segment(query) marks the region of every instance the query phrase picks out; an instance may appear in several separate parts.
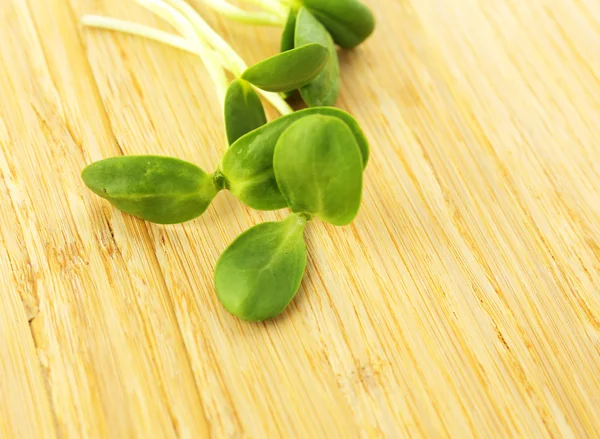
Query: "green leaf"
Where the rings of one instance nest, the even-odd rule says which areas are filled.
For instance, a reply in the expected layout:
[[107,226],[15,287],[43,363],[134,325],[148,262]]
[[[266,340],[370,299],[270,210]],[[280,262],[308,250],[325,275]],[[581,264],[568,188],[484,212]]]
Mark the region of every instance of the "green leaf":
[[279,187],[289,206],[293,212],[309,214],[331,224],[339,226],[349,224],[356,216],[360,207],[362,192],[363,167],[361,153],[354,136],[348,126],[338,119],[330,116],[313,115],[295,122],[279,137],[274,155],[274,170]]
[[327,64],[315,79],[300,88],[300,94],[309,107],[320,106],[331,106],[335,105],[339,94],[340,86],[340,71],[338,58],[336,48],[332,37],[323,25],[305,8],[301,8],[297,16],[295,32],[295,46],[300,47],[312,43],[317,43],[327,48],[329,52],[329,56]]
[[250,83],[242,79],[237,79],[232,81],[227,91],[225,99],[225,124],[229,146],[235,142],[238,138],[251,131],[267,123],[267,121],[263,105],[258,95]]
[[273,155],[278,139],[291,124],[305,117],[317,114],[325,115],[337,118],[347,125],[353,134],[361,150],[364,166],[366,166],[369,155],[369,145],[357,121],[349,114],[339,109],[331,107],[316,107],[306,109],[278,118],[238,139],[226,152],[221,163],[220,170],[227,181],[227,187],[238,199],[250,207],[259,210],[274,210],[286,207],[287,203],[278,187],[273,168]]
[[150,156],[131,156],[111,158],[96,162],[86,167],[82,173],[82,177],[88,188],[101,197],[106,199],[118,209],[124,212],[154,223],[163,224],[174,224],[189,221],[201,215],[220,190],[214,185],[212,176],[192,164],[172,157]]
[[298,88],[306,84],[315,78],[325,66],[327,62],[329,54],[327,48],[319,44],[314,43],[302,47],[293,49],[276,55],[250,67],[242,74],[242,78],[256,86],[264,90],[272,92],[287,92]]
[[290,10],[287,21],[282,34],[281,41],[280,51],[283,52],[289,51],[295,47],[294,41],[294,37],[296,24],[297,12],[295,8],[290,8]]
[[215,271],[215,285],[217,296],[227,311],[240,319],[248,321],[263,321],[279,315],[291,302],[299,289],[306,265],[307,251],[303,235],[306,219],[300,215],[291,215],[283,221],[263,223],[248,230],[241,235],[227,248],[218,261]]
[[327,29],[337,44],[344,48],[352,48],[357,46],[366,40],[373,33],[375,26],[375,19],[372,13],[368,7],[358,0],[301,0],[304,5]]

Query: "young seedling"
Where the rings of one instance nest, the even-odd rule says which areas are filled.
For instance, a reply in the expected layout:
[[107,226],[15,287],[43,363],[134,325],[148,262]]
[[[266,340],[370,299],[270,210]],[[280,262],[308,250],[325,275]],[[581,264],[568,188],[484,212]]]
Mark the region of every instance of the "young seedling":
[[232,19],[249,24],[279,26],[285,27],[294,26],[290,17],[290,13],[295,14],[300,8],[305,7],[326,27],[336,43],[343,48],[354,48],[366,40],[372,33],[375,27],[375,19],[369,8],[359,0],[245,0],[246,3],[254,3],[263,9],[259,12],[250,12],[234,6],[225,0],[204,0],[204,3],[219,13]]
[[[262,14],[270,15],[269,23],[253,23],[257,24],[283,24],[280,48],[282,52],[287,52],[311,43],[317,43],[327,48],[329,52],[328,64],[314,80],[298,88],[302,98],[308,106],[335,106],[340,90],[339,65],[335,44],[343,48],[354,48],[363,42],[373,33],[375,26],[375,19],[368,7],[358,0],[292,0],[288,1],[272,0],[251,0],[263,8]],[[232,13],[231,5],[225,7],[223,0],[205,0],[205,3],[222,14],[236,20],[245,14],[252,14],[238,8]],[[281,6],[286,10],[287,20],[281,20]],[[284,93],[285,98],[294,94],[292,90]],[[250,19],[240,21],[253,22]]]
[[[275,22],[289,16],[282,46],[283,52],[248,68],[237,54],[182,0],[135,0],[170,23],[182,37],[134,23],[104,17],[90,16],[85,18],[85,24],[144,36],[199,55],[205,64],[222,103],[228,147],[214,173],[210,174],[192,164],[175,158],[149,155],[108,158],[90,165],[81,172],[84,182],[92,191],[124,212],[154,223],[173,224],[189,221],[203,214],[220,190],[227,189],[248,206],[260,210],[273,210],[289,207],[293,212],[283,221],[260,224],[243,233],[226,249],[216,265],[215,284],[217,295],[226,310],[243,320],[258,321],[278,316],[297,294],[306,266],[307,250],[303,232],[308,221],[317,218],[334,225],[348,225],[358,213],[362,196],[363,172],[369,158],[369,145],[357,121],[345,111],[322,105],[335,102],[339,91],[339,66],[334,44],[335,33],[346,39],[344,45],[365,37],[367,27],[356,17],[330,17],[341,10],[358,12],[364,6],[355,0],[330,0],[318,4],[308,0],[286,4],[273,0],[247,0],[265,8],[265,15],[256,12],[248,22]],[[276,92],[287,92],[298,90],[311,108],[294,112]],[[268,123],[258,92],[270,101],[284,115]],[[231,15],[247,13],[223,0],[205,0],[214,7]],[[231,72],[236,78],[228,86],[224,70]],[[358,26],[352,35],[343,26],[352,27],[352,23]]]
[[327,48],[329,52],[328,64],[314,80],[299,89],[300,95],[308,106],[333,106],[337,101],[340,89],[340,74],[339,63],[335,43],[345,48],[354,47],[363,42],[373,31],[375,22],[370,10],[357,0],[345,0],[311,1],[296,1],[291,5],[287,21],[284,28],[281,39],[281,51],[285,52],[312,43],[318,43]]
[[[235,6],[224,0],[204,0],[206,4],[218,12],[236,20],[254,24],[285,25],[282,36],[281,52],[292,52],[283,57],[277,55],[248,69],[237,53],[183,0],[134,0],[166,21],[180,32],[180,36],[139,24],[102,16],[85,16],[82,21],[89,26],[120,31],[145,37],[199,55],[203,60],[211,77],[215,83],[219,100],[223,103],[226,84],[223,68],[229,71],[237,78],[242,77],[261,89],[263,96],[282,114],[290,114],[292,110],[282,97],[289,98],[297,88],[308,106],[335,106],[340,89],[339,68],[335,43],[344,48],[355,47],[369,37],[374,29],[375,21],[370,9],[358,0],[245,0],[264,9],[260,12],[249,12]],[[297,51],[305,45],[319,44],[328,51],[327,61],[321,49],[313,46]]]
[[291,301],[298,291],[306,267],[306,246],[303,235],[306,222],[315,216],[333,225],[347,225],[354,219],[359,209],[362,192],[362,178],[364,159],[357,142],[349,127],[338,118],[316,114],[301,118],[290,125],[279,138],[275,150],[274,166],[277,184],[293,213],[283,221],[260,224],[243,233],[225,251],[217,263],[215,271],[215,286],[219,300],[228,311],[241,319],[251,321],[264,320],[279,315]]

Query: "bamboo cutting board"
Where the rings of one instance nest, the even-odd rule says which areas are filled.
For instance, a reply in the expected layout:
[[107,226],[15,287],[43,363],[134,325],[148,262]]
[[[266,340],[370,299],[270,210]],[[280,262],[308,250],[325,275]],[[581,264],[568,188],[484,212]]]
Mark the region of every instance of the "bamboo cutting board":
[[[243,324],[223,311],[213,292],[212,273],[216,259],[229,242],[250,225],[284,216],[284,212],[257,214],[223,193],[201,219],[179,226],[153,226],[120,213],[84,188],[79,173],[87,163],[114,155],[152,153],[176,156],[212,170],[223,149],[223,125],[212,87],[198,58],[139,38],[80,28],[78,18],[87,13],[104,14],[156,25],[160,22],[132,2],[123,0],[0,0],[0,422],[0,438],[533,438],[600,438],[600,3],[596,0],[370,0],[379,22],[375,36],[357,50],[342,53],[343,91],[339,105],[356,116],[373,144],[361,214],[352,226],[337,229],[316,222],[308,227],[309,270],[297,299],[281,318],[262,324]],[[197,2],[196,6],[250,64],[277,52],[278,30],[257,29],[217,18]]]

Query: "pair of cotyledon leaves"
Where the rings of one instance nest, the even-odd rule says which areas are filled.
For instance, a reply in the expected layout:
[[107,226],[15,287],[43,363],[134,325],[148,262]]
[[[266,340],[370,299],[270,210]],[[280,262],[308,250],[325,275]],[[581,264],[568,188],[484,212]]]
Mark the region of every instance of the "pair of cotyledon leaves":
[[340,84],[338,59],[334,43],[330,35],[320,22],[312,14],[302,7],[295,22],[295,41],[293,46],[288,50],[262,61],[246,70],[242,75],[243,79],[264,90],[272,92],[282,92],[288,94],[295,90],[299,90],[300,94],[309,107],[322,106],[331,106],[335,104],[339,94]]
[[[343,225],[351,222],[359,207],[362,171],[368,160],[369,146],[360,127],[354,118],[344,111],[329,106],[306,109],[284,116],[250,131],[233,142],[222,158],[219,171],[211,175],[192,164],[175,158],[159,156],[130,156],[110,158],[89,165],[82,173],[83,180],[93,192],[109,201],[120,210],[151,222],[162,224],[174,224],[189,221],[201,215],[220,190],[226,188],[248,206],[258,210],[275,210],[290,206],[292,211],[305,213],[336,225]],[[359,170],[355,165],[358,157],[361,165]]]
[[[352,130],[341,119],[328,115],[316,114],[296,120],[281,134],[275,146],[273,160],[273,172],[280,191],[287,204],[294,213],[282,221],[261,224],[250,229],[241,235],[228,247],[219,260],[215,270],[215,285],[218,297],[227,310],[240,318],[251,321],[264,320],[280,314],[296,295],[306,267],[307,251],[303,233],[307,218],[314,216],[335,225],[344,225],[352,221],[359,209],[362,191],[362,175],[366,159]],[[247,150],[247,146],[253,144],[251,139],[242,149]]]
[[297,294],[306,267],[307,251],[303,233],[307,219],[314,216],[335,225],[345,225],[353,220],[359,209],[362,192],[362,176],[367,154],[362,152],[354,134],[347,124],[337,117],[319,114],[302,118],[293,123],[280,135],[274,151],[273,168],[276,181],[283,197],[293,213],[283,221],[260,224],[243,233],[225,250],[218,262],[215,271],[215,288],[220,301],[229,312],[243,320],[256,321],[268,319],[279,315]]
[[[228,311],[241,319],[253,321],[264,320],[280,314],[294,297],[302,279],[306,263],[306,246],[302,235],[307,218],[316,217],[335,225],[344,225],[351,222],[359,210],[362,192],[362,175],[369,156],[368,144],[357,122],[347,113],[335,108],[319,107],[306,109],[280,118],[246,133],[234,132],[234,125],[228,127],[228,136],[244,134],[232,143],[223,158],[219,171],[209,175],[193,164],[175,158],[156,156],[131,156],[111,158],[91,164],[82,173],[83,180],[90,189],[122,211],[155,223],[170,224],[188,221],[201,215],[221,189],[227,188],[246,204],[259,210],[273,210],[288,206],[294,212],[286,220],[258,225],[239,236],[223,253],[215,270],[215,285],[218,297]],[[248,86],[243,83],[231,86],[229,95],[232,100],[235,93],[247,91]],[[251,93],[240,97],[251,101],[255,97]]]
[[[328,127],[331,123],[331,118],[341,122],[352,135],[352,139],[357,145],[366,166],[369,154],[369,147],[360,127],[354,118],[344,111],[331,107],[315,107],[299,111],[277,119],[266,125],[260,125],[264,117],[264,110],[251,86],[243,80],[236,80],[231,85],[226,96],[225,115],[226,129],[231,146],[221,160],[220,171],[226,179],[227,188],[248,206],[258,210],[275,210],[289,206],[294,210],[281,187],[282,182],[277,179],[277,171],[274,161],[274,156],[283,134],[287,132],[292,125],[305,119],[309,120],[312,126],[316,127],[325,120]],[[317,148],[331,140],[327,137],[328,133],[315,131],[315,139],[311,138],[312,134],[294,139],[282,138],[287,142],[308,143],[313,141]],[[313,159],[320,163],[326,163],[316,155]],[[335,168],[335,157],[328,164]],[[350,144],[346,146],[350,150],[354,147]],[[245,129],[247,134],[240,136]],[[326,147],[321,148],[326,151]]]
[[[295,112],[258,127],[236,139],[224,154],[217,172],[209,174],[193,164],[175,158],[159,156],[128,156],[111,158],[96,162],[86,167],[82,174],[83,180],[93,192],[109,201],[121,211],[158,224],[175,224],[192,220],[203,213],[220,190],[227,189],[248,206],[258,210],[275,210],[290,206],[292,211],[305,213],[336,225],[348,224],[355,215],[360,203],[360,190],[353,196],[345,196],[347,188],[357,188],[355,182],[361,182],[363,169],[369,158],[369,146],[359,125],[351,115],[339,109],[331,107],[316,107]],[[360,157],[360,172],[347,162],[356,162],[356,157]],[[228,135],[235,137],[233,126],[228,123]],[[344,199],[348,204],[340,205]]]
[[252,66],[243,73],[242,78],[260,88],[268,91],[289,93],[297,89],[309,107],[318,106],[331,106],[336,103],[340,88],[340,68],[335,43],[348,49],[359,44],[371,34],[375,25],[374,19],[369,9],[357,0],[305,0],[292,6],[281,40],[281,53]]

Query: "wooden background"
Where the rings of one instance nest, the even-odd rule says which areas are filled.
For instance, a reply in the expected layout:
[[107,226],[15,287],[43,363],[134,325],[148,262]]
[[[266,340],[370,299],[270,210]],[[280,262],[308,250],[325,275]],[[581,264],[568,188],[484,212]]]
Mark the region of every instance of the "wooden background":
[[[212,170],[223,150],[223,125],[212,87],[198,58],[139,38],[80,28],[78,18],[87,13],[99,13],[159,25],[157,19],[127,0],[0,0],[0,438],[441,438],[600,438],[600,1],[591,0],[370,0],[379,22],[376,35],[358,50],[342,53],[343,93],[339,105],[358,117],[372,143],[363,207],[354,225],[338,229],[315,222],[308,227],[309,271],[296,301],[281,318],[262,324],[243,324],[223,311],[213,292],[212,271],[219,254],[240,231],[263,220],[283,217],[284,212],[261,214],[248,210],[228,194],[221,194],[203,218],[181,226],[154,226],[121,214],[83,187],[79,174],[92,161],[119,154],[148,153],[174,155]],[[250,64],[277,51],[279,31],[222,21],[194,3]]]

